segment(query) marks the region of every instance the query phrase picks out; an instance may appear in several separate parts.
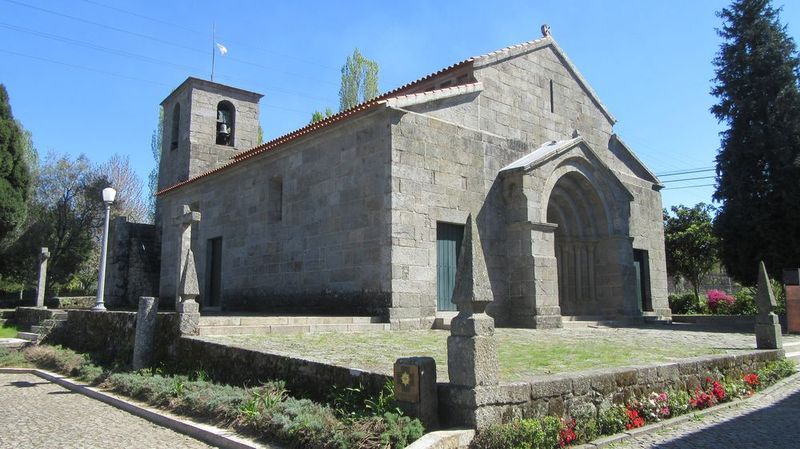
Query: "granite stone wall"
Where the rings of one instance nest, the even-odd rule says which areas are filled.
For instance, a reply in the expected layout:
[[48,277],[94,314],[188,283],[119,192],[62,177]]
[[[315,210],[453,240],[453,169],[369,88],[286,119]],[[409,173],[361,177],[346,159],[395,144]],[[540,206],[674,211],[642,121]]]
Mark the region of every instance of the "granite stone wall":
[[158,292],[160,263],[160,248],[156,226],[149,224],[128,222],[125,217],[117,217],[111,222],[110,230],[104,299],[107,307],[135,309],[138,307],[138,297],[143,296],[156,296]]
[[[234,168],[189,184],[160,198],[162,210],[172,215],[184,203],[202,214],[201,221],[192,228],[192,244],[200,285],[201,303],[208,303],[210,239],[222,238],[222,308],[234,310],[254,307],[260,311],[303,312],[309,304],[312,309],[334,311],[341,315],[381,310],[385,313],[390,289],[389,257],[391,245],[389,233],[389,140],[386,114],[371,113],[288,144],[277,151],[261,154]],[[160,296],[162,303],[174,299],[177,266],[178,228],[166,217],[162,222],[162,254]]]
[[701,385],[706,377],[717,379],[723,376],[739,377],[745,373],[752,372],[770,361],[781,359],[784,355],[784,350],[767,350],[734,355],[706,356],[653,366],[608,369],[584,372],[544,376],[525,382],[512,383],[481,389],[474,395],[449,384],[439,384],[440,423],[447,427],[474,426],[470,410],[478,409],[479,417],[488,422],[506,422],[521,418],[537,418],[549,415],[564,417],[583,416],[594,416],[614,403],[621,403],[647,395],[654,391],[663,391],[671,388],[690,391]]
[[[46,343],[62,345],[79,352],[89,353],[97,360],[104,363],[118,363],[124,366],[132,362],[136,324],[136,312],[94,312],[86,310],[68,310],[66,323],[53,329],[46,339]],[[155,348],[154,360],[156,364],[161,361],[169,361],[172,346],[178,338],[178,315],[174,313],[159,313],[157,319],[154,348]]]

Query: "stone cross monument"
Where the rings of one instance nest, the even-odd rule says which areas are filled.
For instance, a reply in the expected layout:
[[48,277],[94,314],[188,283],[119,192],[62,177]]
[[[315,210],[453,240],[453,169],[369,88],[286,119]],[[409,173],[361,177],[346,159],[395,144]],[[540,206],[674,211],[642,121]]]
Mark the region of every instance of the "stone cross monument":
[[755,330],[758,349],[778,349],[782,348],[782,344],[781,327],[779,323],[778,317],[774,312],[776,303],[763,260],[759,265],[757,296],[756,301],[758,310],[758,314],[756,318]]
[[488,408],[478,398],[491,397],[490,390],[498,385],[498,365],[493,318],[485,313],[486,308],[493,298],[477,226],[470,214],[466,222],[461,254],[458,260],[454,291],[452,301],[457,305],[459,314],[451,320],[451,334],[447,339],[448,355],[448,372],[450,384],[454,386],[455,402],[465,406],[461,409],[463,414],[459,419],[464,424],[472,427],[481,428],[497,421]]
[[195,300],[199,295],[199,286],[193,253],[191,249],[191,240],[192,224],[199,222],[201,217],[200,212],[192,211],[188,205],[183,205],[179,210],[176,219],[181,229],[181,236],[179,240],[179,264],[177,272],[178,278],[176,283],[175,308],[180,317],[179,330],[181,334],[196,334],[200,320],[199,305]]
[[175,296],[177,312],[197,313],[200,309],[195,300],[199,295],[199,288],[195,266],[193,253],[191,249],[192,231],[192,225],[199,222],[201,218],[201,213],[192,211],[188,205],[184,205],[179,208],[176,220],[180,228],[179,251],[179,265],[177,271],[179,277],[176,283],[176,292]]
[[47,265],[50,254],[47,247],[42,247],[38,256],[39,264],[39,274],[37,290],[36,305],[37,308],[43,308],[44,305],[47,270]]

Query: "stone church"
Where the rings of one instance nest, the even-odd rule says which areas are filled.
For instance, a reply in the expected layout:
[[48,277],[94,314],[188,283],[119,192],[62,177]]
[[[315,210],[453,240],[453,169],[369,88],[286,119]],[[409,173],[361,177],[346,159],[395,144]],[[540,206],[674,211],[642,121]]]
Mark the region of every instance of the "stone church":
[[162,102],[165,116],[156,223],[161,241],[159,295],[164,303],[175,298],[184,232],[175,218],[190,211],[200,218],[191,225],[190,246],[198,273],[201,309],[260,313],[363,314],[382,316],[394,329],[429,328],[438,313],[455,310],[451,297],[465,221],[470,212],[476,219],[494,299],[489,310],[500,326],[561,327],[563,317],[638,318],[669,315],[659,181],[613,130],[616,120],[546,29],[542,38],[462,61],[343,112],[257,146],[260,94],[189,77]]

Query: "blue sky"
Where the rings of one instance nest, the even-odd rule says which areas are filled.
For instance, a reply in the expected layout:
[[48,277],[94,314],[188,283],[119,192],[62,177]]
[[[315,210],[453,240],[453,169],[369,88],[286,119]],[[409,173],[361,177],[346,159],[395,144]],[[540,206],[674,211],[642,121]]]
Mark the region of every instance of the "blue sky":
[[[216,81],[262,93],[261,121],[267,140],[307,124],[314,109],[338,108],[339,68],[355,47],[380,64],[380,90],[389,90],[468,57],[539,37],[541,23],[549,23],[554,37],[617,118],[616,131],[656,174],[712,167],[722,128],[708,111],[715,99],[709,95],[713,73],[712,62],[720,42],[714,30],[721,25],[715,13],[729,2],[712,0],[519,1],[477,2],[389,1],[311,2],[172,0],[165,1],[63,0],[0,0],[0,80],[8,89],[15,116],[31,131],[39,152],[86,153],[93,162],[103,162],[113,153],[128,155],[143,180],[155,164],[150,151],[150,138],[157,121],[159,102],[188,76],[209,78],[212,46],[212,23],[216,23],[217,40],[229,49],[228,55],[217,58]],[[664,206],[709,202],[714,187],[677,188],[714,183],[712,178],[668,183],[663,193]],[[785,7],[781,17],[791,36],[796,36],[800,22],[800,2],[775,2]],[[714,175],[709,171],[683,176],[664,176],[663,181]]]

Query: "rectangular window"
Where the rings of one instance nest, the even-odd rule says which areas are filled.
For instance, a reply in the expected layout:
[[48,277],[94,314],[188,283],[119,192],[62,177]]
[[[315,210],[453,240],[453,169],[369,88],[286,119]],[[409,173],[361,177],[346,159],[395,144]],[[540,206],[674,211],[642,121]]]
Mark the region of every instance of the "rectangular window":
[[270,222],[278,222],[282,221],[283,215],[283,185],[282,178],[277,177],[270,179],[268,189],[268,218]]

